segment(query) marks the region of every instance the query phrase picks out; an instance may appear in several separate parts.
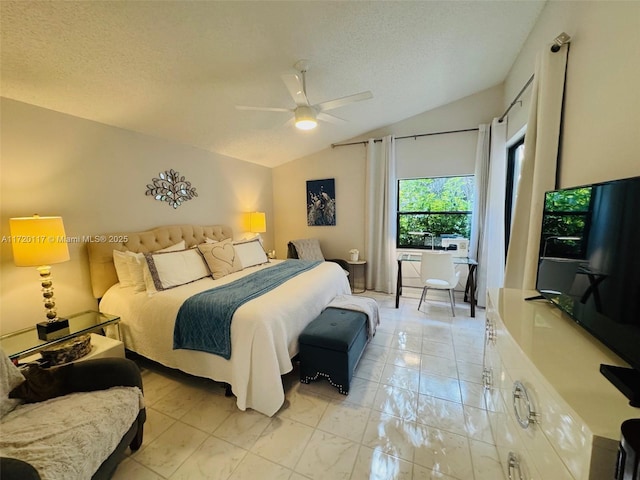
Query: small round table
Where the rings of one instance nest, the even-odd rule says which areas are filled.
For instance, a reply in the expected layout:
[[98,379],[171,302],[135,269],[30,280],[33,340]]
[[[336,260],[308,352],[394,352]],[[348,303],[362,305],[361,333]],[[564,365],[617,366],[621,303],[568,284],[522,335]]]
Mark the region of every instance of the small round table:
[[366,260],[360,260],[356,261],[346,260],[349,267],[349,281],[352,293],[361,293],[365,292],[366,288]]

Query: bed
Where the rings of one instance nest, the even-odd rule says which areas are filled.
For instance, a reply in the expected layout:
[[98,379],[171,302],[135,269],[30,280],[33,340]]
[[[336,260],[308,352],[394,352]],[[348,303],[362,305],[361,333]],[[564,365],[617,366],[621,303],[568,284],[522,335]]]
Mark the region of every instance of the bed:
[[88,244],[90,272],[94,296],[100,300],[100,311],[120,316],[120,331],[126,348],[161,364],[194,375],[228,383],[237,399],[237,406],[242,410],[250,408],[269,416],[275,414],[285,401],[281,377],[293,369],[291,360],[298,352],[298,335],[336,296],[350,294],[349,284],[344,271],[334,262],[322,262],[267,292],[242,304],[233,315],[231,325],[231,357],[227,360],[221,356],[201,351],[173,348],[174,327],[178,311],[185,300],[201,292],[230,283],[284,262],[275,260],[231,273],[216,280],[209,277],[152,294],[119,285],[113,258],[113,250],[144,253],[166,248],[184,240],[187,248],[209,241],[219,242],[232,237],[232,231],[226,226],[177,225],[156,228],[145,232],[111,234],[102,236],[107,241]]

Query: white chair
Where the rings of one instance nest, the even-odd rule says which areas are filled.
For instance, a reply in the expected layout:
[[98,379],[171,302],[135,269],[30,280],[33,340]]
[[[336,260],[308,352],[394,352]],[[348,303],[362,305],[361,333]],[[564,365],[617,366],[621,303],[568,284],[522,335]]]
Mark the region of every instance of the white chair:
[[447,290],[449,293],[452,313],[455,318],[455,306],[454,289],[458,283],[460,273],[456,271],[453,261],[453,257],[451,253],[429,252],[423,252],[421,262],[421,280],[424,286],[418,308],[419,311],[428,289]]

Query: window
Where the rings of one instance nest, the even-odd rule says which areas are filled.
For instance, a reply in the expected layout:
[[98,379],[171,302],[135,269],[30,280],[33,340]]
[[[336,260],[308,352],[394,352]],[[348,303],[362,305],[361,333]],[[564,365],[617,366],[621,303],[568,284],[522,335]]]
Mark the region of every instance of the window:
[[459,237],[470,238],[471,220],[474,192],[474,176],[465,176],[404,179],[398,180],[397,244],[398,248],[429,248],[441,246],[447,243],[446,238]]
[[505,256],[509,246],[512,219],[514,210],[518,184],[520,178],[522,162],[524,158],[524,136],[508,149],[507,156],[507,174],[506,183],[505,206]]

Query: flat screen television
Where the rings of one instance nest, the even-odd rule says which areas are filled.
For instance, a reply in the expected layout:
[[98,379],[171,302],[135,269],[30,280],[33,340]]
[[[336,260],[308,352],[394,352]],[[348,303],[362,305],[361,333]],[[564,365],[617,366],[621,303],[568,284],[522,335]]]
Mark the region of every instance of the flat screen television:
[[627,396],[633,406],[640,407],[640,176],[590,185],[546,192],[542,223],[537,280],[536,287],[541,296],[565,312],[579,324],[628,363],[632,368],[602,365],[600,371]]

